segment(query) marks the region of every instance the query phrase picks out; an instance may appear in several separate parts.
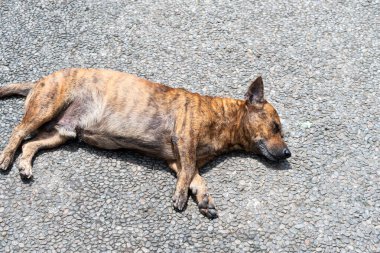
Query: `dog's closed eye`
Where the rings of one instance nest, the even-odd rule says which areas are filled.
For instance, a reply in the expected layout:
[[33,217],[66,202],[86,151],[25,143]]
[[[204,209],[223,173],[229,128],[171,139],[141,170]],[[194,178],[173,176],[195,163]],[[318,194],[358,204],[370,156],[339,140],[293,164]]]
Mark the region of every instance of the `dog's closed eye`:
[[272,131],[275,135],[276,134],[280,132],[281,132],[281,128],[279,124],[277,122],[273,122],[272,125]]

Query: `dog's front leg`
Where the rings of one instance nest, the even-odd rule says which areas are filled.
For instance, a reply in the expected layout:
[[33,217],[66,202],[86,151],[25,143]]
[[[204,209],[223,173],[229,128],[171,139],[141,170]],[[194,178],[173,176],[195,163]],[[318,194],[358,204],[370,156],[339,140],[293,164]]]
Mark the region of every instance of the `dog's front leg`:
[[183,138],[179,138],[176,144],[176,148],[178,152],[178,161],[180,168],[177,174],[177,180],[176,189],[173,198],[173,203],[174,207],[178,210],[183,210],[187,202],[188,198],[188,191],[191,183],[195,175],[196,171],[196,149],[195,144],[190,141],[187,141]]
[[[198,205],[200,212],[207,217],[211,219],[218,217],[218,216],[213,199],[208,192],[207,186],[205,180],[199,173],[200,168],[202,167],[212,159],[212,157],[208,157],[210,158],[202,159],[197,161],[197,169],[195,175],[192,180],[189,188],[195,199]],[[180,170],[180,166],[177,161],[169,161],[168,164],[171,169],[175,172],[178,178]]]

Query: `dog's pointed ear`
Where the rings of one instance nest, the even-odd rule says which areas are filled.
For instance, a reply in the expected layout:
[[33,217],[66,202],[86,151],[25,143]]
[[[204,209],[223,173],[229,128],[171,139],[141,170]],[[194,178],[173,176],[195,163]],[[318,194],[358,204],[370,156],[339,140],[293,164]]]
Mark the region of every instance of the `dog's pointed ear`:
[[251,104],[263,103],[264,101],[264,90],[263,81],[261,76],[259,76],[252,82],[248,90],[245,95],[245,100]]

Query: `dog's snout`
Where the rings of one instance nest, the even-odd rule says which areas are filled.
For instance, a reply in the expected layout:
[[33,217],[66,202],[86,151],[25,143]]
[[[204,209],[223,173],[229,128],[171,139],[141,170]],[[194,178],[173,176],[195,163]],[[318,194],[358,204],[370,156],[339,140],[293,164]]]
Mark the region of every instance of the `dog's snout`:
[[290,158],[291,157],[291,153],[289,149],[287,148],[286,147],[283,151],[283,154],[285,158]]

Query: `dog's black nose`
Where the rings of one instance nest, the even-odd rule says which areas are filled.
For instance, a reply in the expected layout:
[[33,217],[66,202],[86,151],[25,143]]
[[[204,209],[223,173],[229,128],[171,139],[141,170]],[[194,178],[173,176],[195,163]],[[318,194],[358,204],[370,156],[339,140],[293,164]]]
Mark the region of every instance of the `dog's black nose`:
[[287,148],[286,147],[283,151],[284,157],[287,158],[291,157],[291,153],[289,149]]

